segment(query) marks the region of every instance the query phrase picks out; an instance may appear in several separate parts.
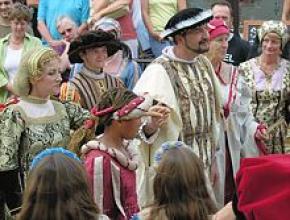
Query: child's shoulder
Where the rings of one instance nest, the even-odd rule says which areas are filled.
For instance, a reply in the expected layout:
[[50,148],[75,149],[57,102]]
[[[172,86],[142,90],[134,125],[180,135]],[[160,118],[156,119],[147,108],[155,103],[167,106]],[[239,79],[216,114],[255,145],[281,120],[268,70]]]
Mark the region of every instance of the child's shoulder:
[[95,139],[88,142],[84,145],[81,148],[81,152],[85,157],[86,158],[90,158],[94,157],[110,155],[109,150],[105,145],[98,140],[96,139]]

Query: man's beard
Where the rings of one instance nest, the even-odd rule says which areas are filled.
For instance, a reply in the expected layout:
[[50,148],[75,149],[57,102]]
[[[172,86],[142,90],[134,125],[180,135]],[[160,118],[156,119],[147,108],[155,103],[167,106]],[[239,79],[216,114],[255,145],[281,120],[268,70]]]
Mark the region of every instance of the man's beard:
[[[209,49],[209,45],[208,40],[204,40],[200,41],[197,48],[193,48],[187,43],[187,39],[185,42],[185,47],[189,50],[197,54],[204,54],[202,53],[208,52]],[[203,48],[203,44],[207,44],[207,46],[204,46]]]

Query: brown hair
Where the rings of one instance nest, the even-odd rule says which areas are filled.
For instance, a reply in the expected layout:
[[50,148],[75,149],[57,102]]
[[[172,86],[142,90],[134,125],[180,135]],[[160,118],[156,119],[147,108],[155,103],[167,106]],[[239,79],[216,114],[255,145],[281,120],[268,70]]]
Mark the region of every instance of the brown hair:
[[234,16],[233,14],[233,10],[232,6],[230,2],[226,0],[218,0],[220,1],[215,1],[215,2],[211,4],[211,8],[212,10],[215,6],[219,5],[220,6],[225,6],[229,8],[231,16],[233,17]]
[[86,174],[81,162],[60,153],[58,154],[50,155],[41,160],[36,167],[32,169],[31,173],[29,175],[28,182],[24,194],[23,202],[21,211],[17,217],[17,220],[40,220],[38,219],[47,220],[67,220],[71,219],[86,220],[93,220],[97,219],[99,211],[93,200],[88,187],[87,178]]
[[209,195],[206,185],[206,181],[203,167],[198,157],[187,147],[182,147],[166,150],[157,168],[153,184],[154,200],[150,215],[150,219],[166,219],[171,220],[190,219],[207,220],[209,215],[216,211],[213,203]]
[[12,5],[11,13],[9,15],[9,20],[11,21],[15,19],[20,20],[24,20],[28,22],[30,22],[32,19],[32,13],[29,8],[25,5],[18,2]]

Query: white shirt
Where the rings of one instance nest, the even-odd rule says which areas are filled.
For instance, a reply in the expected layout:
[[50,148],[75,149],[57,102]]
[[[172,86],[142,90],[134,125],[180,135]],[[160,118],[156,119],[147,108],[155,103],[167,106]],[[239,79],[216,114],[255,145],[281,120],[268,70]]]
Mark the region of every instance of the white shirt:
[[7,50],[6,57],[4,63],[4,68],[7,72],[8,74],[10,84],[11,83],[13,83],[14,78],[16,74],[17,73],[21,58],[23,48],[19,49],[16,50],[11,48],[8,45]]

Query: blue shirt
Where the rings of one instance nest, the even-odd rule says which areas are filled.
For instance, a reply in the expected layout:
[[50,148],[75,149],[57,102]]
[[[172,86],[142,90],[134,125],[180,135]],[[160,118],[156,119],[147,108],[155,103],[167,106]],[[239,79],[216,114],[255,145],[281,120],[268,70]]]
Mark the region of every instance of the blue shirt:
[[78,26],[86,22],[89,16],[89,0],[39,0],[37,20],[39,21],[43,21],[46,25],[48,30],[49,30],[50,34],[54,40],[58,40],[61,39],[61,35],[59,33],[57,29],[56,23],[58,18],[61,16],[68,16],[74,20]]

